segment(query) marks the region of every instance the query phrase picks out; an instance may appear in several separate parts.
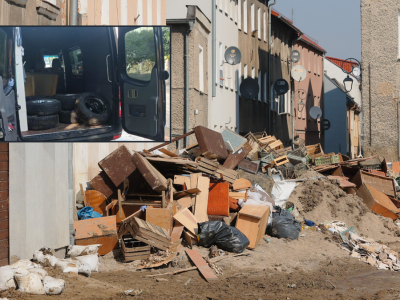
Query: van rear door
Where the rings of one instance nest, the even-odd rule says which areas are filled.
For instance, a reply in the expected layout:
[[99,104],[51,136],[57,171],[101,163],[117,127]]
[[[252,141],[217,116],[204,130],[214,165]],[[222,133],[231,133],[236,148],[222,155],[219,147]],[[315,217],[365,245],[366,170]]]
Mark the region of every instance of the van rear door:
[[121,89],[121,100],[122,122],[123,129],[127,132],[131,134],[158,141],[164,141],[164,129],[166,116],[165,103],[166,99],[165,94],[165,81],[169,75],[164,69],[164,59],[162,27],[118,27],[118,58]]

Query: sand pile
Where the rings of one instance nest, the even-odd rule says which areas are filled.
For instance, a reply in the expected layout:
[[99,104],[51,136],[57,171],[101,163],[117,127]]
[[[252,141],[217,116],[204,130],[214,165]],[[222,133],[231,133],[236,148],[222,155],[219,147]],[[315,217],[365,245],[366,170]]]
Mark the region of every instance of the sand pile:
[[[336,181],[324,179],[313,179],[302,182],[296,187],[288,200],[294,203],[299,212],[301,217],[311,220],[318,224],[328,221],[336,220],[345,222],[349,227],[354,226],[358,233],[362,235],[384,243],[398,241],[400,234],[400,228],[390,219],[374,213],[364,204],[362,199],[355,195],[348,194],[339,187]],[[306,176],[309,174],[304,174],[305,178],[314,176]]]

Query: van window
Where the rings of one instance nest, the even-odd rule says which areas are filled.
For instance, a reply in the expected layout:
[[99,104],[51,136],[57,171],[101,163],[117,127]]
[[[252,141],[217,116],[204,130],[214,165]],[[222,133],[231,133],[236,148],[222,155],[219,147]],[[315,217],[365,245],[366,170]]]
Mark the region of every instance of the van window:
[[126,69],[127,75],[131,78],[138,80],[147,82],[151,80],[151,76],[152,70],[156,63],[156,51],[154,37],[154,32],[152,27],[142,27],[133,30],[125,34],[125,43]]
[[50,68],[52,67],[52,63],[54,59],[59,59],[59,56],[57,55],[44,55],[45,68]]
[[1,75],[3,81],[1,87],[3,87],[7,82],[7,76],[8,70],[7,72],[8,67],[7,60],[7,34],[2,30],[0,30],[0,77]]
[[83,75],[83,63],[81,50],[80,48],[76,48],[76,49],[70,51],[69,54],[70,61],[72,69],[72,74],[76,76],[80,76]]

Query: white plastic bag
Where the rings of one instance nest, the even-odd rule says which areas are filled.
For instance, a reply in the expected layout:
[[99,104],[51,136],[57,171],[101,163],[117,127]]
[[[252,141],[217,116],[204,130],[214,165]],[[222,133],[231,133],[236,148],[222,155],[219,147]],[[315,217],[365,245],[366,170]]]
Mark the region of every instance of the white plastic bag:
[[79,268],[78,273],[88,277],[92,276],[91,275],[91,267],[88,263],[84,262],[81,262],[81,264]]
[[70,245],[68,248],[67,255],[70,257],[75,257],[84,255],[88,255],[97,254],[98,250],[102,245],[100,244],[95,244],[93,245],[88,245],[84,246],[76,245]]
[[43,280],[48,274],[44,269],[38,268],[33,268],[29,270],[30,273],[34,273],[39,275],[40,276],[42,281],[43,281]]
[[41,295],[45,294],[44,286],[43,285],[40,277],[38,274],[30,273],[29,275],[23,276],[15,275],[15,280],[17,281],[18,291],[31,294]]
[[49,295],[58,295],[62,293],[64,291],[65,287],[65,281],[61,279],[56,279],[49,276],[46,276],[43,281],[45,293]]
[[79,256],[75,258],[81,262],[89,264],[92,272],[94,271],[98,273],[99,263],[98,255],[97,254],[91,255]]
[[79,261],[75,261],[75,262],[70,259],[62,259],[57,262],[55,266],[61,268],[63,271],[63,273],[68,273],[70,272],[78,274],[79,270],[79,266],[81,265]]
[[14,271],[15,271],[12,267],[8,266],[3,266],[5,267],[0,267],[0,291],[2,291],[6,290],[10,288],[14,288],[16,287],[14,279]]
[[275,205],[282,206],[288,199],[292,193],[297,184],[296,182],[276,181],[274,181],[274,184],[271,193],[272,197],[275,201]]

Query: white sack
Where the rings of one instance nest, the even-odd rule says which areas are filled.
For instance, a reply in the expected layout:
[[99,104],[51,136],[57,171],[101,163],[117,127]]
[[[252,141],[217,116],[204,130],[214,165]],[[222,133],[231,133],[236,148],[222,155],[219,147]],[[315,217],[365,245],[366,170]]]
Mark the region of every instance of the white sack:
[[75,257],[84,255],[88,255],[97,254],[98,250],[102,245],[100,244],[95,244],[93,245],[88,245],[84,246],[76,245],[70,245],[68,248],[67,255],[70,257]]
[[92,272],[94,272],[92,271],[98,272],[99,264],[99,259],[97,254],[93,254],[95,255],[90,255],[80,256],[76,257],[76,259],[83,263],[85,263],[89,264]]
[[49,295],[58,295],[62,293],[64,291],[65,287],[65,281],[61,279],[56,279],[49,276],[46,276],[43,281],[45,293]]
[[41,295],[45,294],[44,286],[43,285],[40,277],[38,274],[30,273],[29,275],[23,276],[16,275],[15,278],[17,282],[18,290],[21,292],[32,294]]
[[29,272],[32,273],[38,274],[40,276],[42,281],[44,280],[44,279],[48,274],[44,269],[36,268],[32,268],[34,269],[30,269]]
[[61,268],[63,271],[63,273],[68,273],[70,272],[78,274],[80,265],[81,265],[79,261],[75,261],[75,262],[70,259],[62,259],[57,262],[55,266]]
[[81,264],[79,268],[78,273],[88,277],[92,276],[91,275],[91,267],[88,263],[84,262],[81,262]]
[[271,192],[273,198],[275,202],[275,205],[282,206],[288,199],[292,193],[297,184],[296,182],[276,181],[274,181],[274,185]]
[[5,267],[0,267],[0,291],[2,291],[6,290],[10,288],[14,288],[16,287],[14,279],[14,270],[12,267],[8,266],[3,266]]

